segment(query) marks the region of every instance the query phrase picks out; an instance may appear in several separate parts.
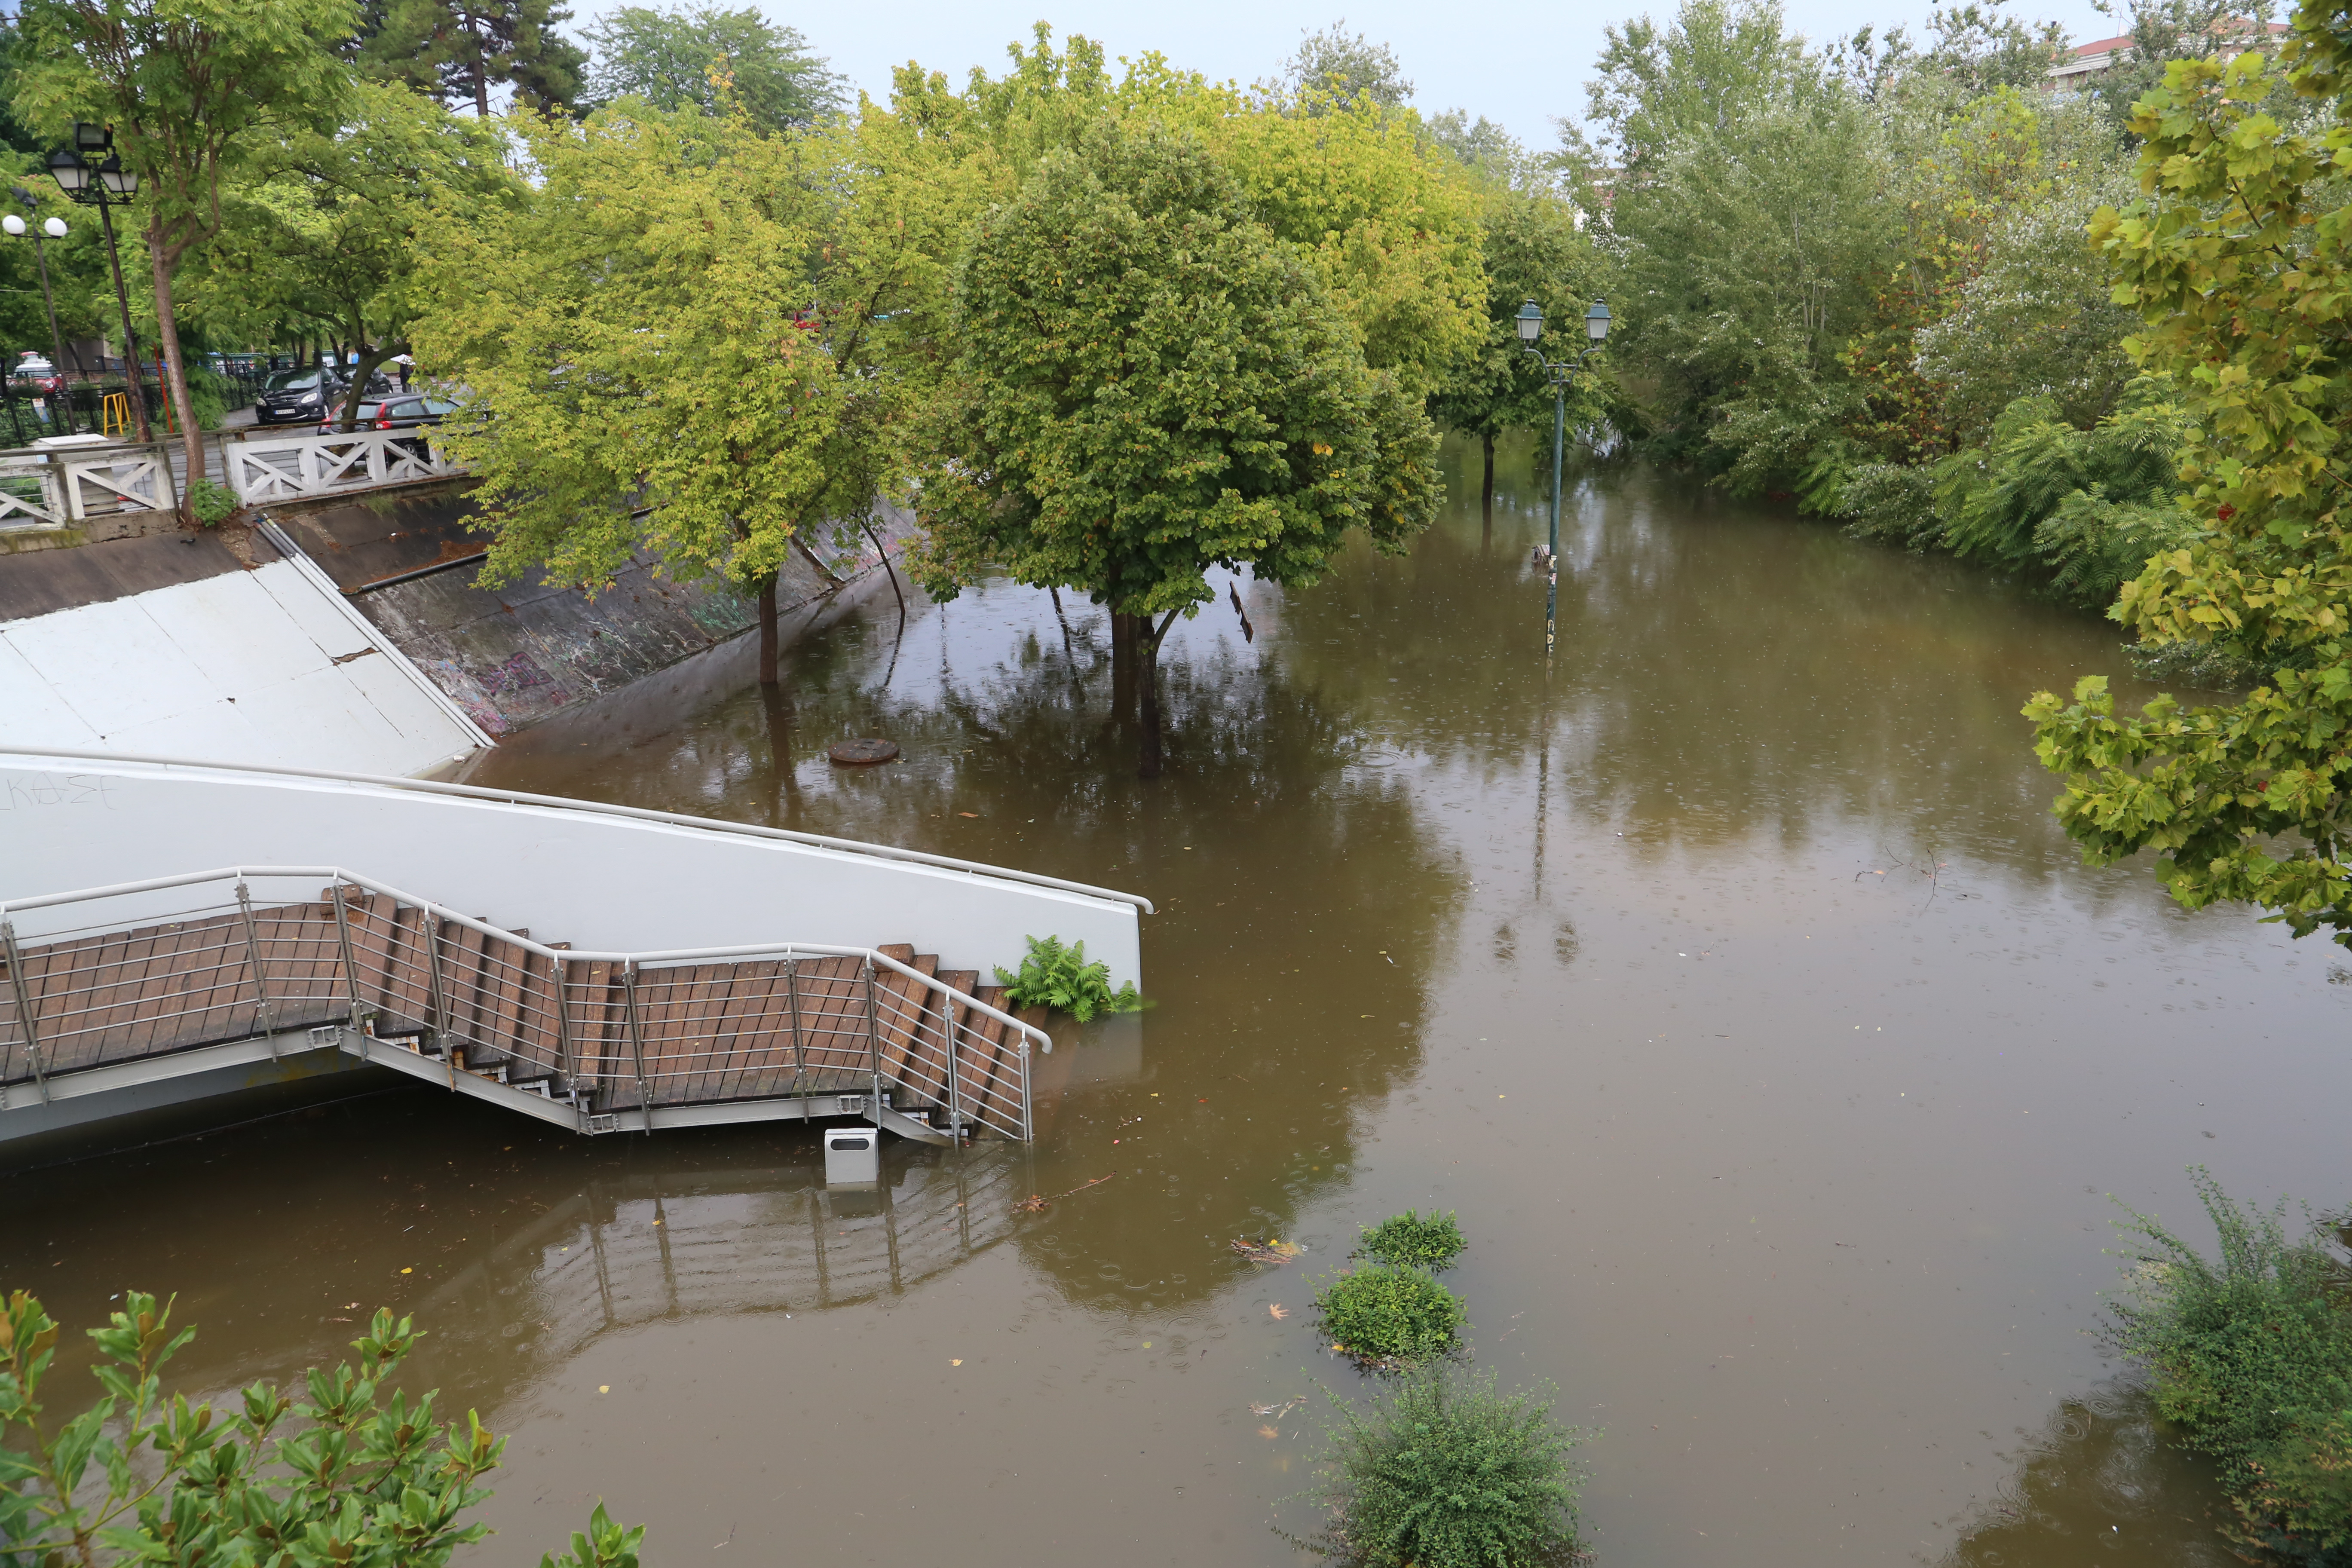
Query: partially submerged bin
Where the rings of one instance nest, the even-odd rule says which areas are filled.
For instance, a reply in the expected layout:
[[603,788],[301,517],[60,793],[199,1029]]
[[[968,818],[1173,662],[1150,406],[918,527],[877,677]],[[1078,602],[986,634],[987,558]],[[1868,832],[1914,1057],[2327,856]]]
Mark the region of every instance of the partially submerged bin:
[[824,1133],[825,1180],[828,1185],[852,1184],[873,1185],[879,1184],[879,1129],[871,1127],[827,1129]]

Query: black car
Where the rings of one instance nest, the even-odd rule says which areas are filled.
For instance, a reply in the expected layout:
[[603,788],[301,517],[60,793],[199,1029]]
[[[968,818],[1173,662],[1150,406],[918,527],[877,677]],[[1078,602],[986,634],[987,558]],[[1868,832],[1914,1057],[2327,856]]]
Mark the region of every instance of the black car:
[[[320,420],[325,416],[331,405],[340,413],[339,400],[351,391],[350,377],[331,368],[322,371],[316,368],[273,373],[267,380],[256,406],[257,425],[266,425]],[[392,382],[380,372],[371,374],[364,395],[378,396],[392,393]],[[322,375],[325,390],[321,396]]]
[[327,401],[348,390],[348,383],[332,372],[315,368],[274,373],[268,377],[255,408],[257,424],[264,426],[320,419]]

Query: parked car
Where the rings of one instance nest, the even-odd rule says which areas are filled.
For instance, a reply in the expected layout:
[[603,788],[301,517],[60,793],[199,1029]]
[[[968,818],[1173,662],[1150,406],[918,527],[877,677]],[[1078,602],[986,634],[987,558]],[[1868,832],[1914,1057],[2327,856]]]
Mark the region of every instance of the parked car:
[[348,382],[332,371],[315,368],[272,373],[267,379],[255,406],[256,423],[264,426],[321,418],[325,401],[348,390]]
[[[445,399],[422,393],[393,395],[360,404],[353,428],[383,430],[439,424],[458,406]],[[320,422],[320,433],[331,433],[341,427],[341,407]]]
[[10,368],[9,377],[18,387],[45,395],[55,395],[64,390],[64,378],[49,360],[36,352],[25,351],[16,364]]

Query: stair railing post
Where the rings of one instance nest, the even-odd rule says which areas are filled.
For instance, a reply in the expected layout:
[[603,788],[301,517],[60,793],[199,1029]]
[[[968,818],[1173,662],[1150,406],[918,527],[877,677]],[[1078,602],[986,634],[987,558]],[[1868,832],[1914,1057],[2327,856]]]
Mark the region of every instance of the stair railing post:
[[35,1011],[29,991],[25,980],[21,956],[11,921],[0,920],[0,951],[5,952],[20,1026],[26,1044],[28,1060],[43,1103],[50,1103],[51,1096],[47,1087],[45,1068],[40,1053]]
[[875,983],[877,971],[869,955],[862,963],[866,1021],[874,1097],[871,1118],[877,1130],[882,1127],[882,1079],[878,1024]]
[[339,874],[330,889],[335,916],[341,961],[350,1005],[350,1026],[360,1040],[360,1054],[362,1060],[368,1059],[367,1037],[362,1025],[362,1004],[345,902],[345,884]]
[[1021,1103],[1022,1136],[1024,1143],[1031,1142],[1034,1133],[1030,1077],[1030,1068],[1032,1060],[1031,1043],[1028,1034],[1024,1030],[1019,1037],[1019,1068],[1021,1076]]
[[805,1076],[804,1048],[800,1004],[797,988],[797,958],[788,957],[784,963],[795,1071],[792,1091],[796,1094],[802,1092]]
[[638,1088],[643,1131],[652,1131],[652,1108],[646,1084],[637,991],[637,963],[632,958],[625,963],[624,981],[625,1020],[632,1050],[635,1079]]
[[235,889],[247,943],[261,1022],[273,1060],[278,1058],[274,1011],[263,968],[263,960],[247,884],[241,877]]
[[569,1016],[568,997],[568,964],[560,954],[551,959],[552,972],[551,982],[559,1051],[572,1097],[581,1132],[586,1132],[588,1110],[579,1093],[580,1079]]
[[447,1005],[441,955],[442,939],[442,922],[437,910],[428,905],[424,913],[427,950],[429,1002],[434,1016],[433,1026],[443,1050],[450,1088],[456,1089],[456,1047],[450,1037]]
[[960,1074],[956,1055],[957,1011],[952,990],[942,987],[941,1016],[948,1084],[951,1144],[960,1146],[962,1139],[963,1119],[961,1102]]

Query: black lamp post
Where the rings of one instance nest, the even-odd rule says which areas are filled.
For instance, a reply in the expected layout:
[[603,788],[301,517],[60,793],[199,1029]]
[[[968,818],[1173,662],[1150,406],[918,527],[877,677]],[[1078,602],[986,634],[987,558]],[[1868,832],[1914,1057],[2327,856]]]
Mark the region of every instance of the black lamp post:
[[[100,210],[124,328],[128,389],[139,440],[143,444],[152,440],[141,360],[120,265],[119,251],[110,219],[111,207],[131,202],[138,195],[139,174],[122,166],[119,156],[111,153],[111,128],[89,122],[75,122],[74,145],[51,154],[47,167],[62,191],[77,204],[96,205]],[[92,163],[91,154],[103,154],[101,161]]]
[[1515,318],[1524,352],[1535,357],[1547,373],[1555,389],[1555,420],[1549,544],[1546,559],[1548,584],[1546,626],[1546,651],[1548,662],[1555,647],[1559,542],[1564,439],[1564,396],[1567,381],[1592,354],[1600,351],[1610,329],[1611,316],[1605,302],[1595,301],[1584,318],[1590,345],[1570,360],[1547,360],[1537,346],[1545,321],[1544,313],[1533,299],[1527,300]]
[[[32,233],[47,320],[52,333],[55,371],[58,381],[62,423],[66,433],[73,433],[70,389],[68,384],[63,342],[56,314],[49,277],[47,271],[43,236],[63,238],[68,231],[63,219],[53,217],[38,221],[38,226],[29,226],[25,219],[12,214],[0,218],[0,227],[12,237]],[[37,219],[37,205],[33,194],[20,185],[11,186],[11,195]]]

